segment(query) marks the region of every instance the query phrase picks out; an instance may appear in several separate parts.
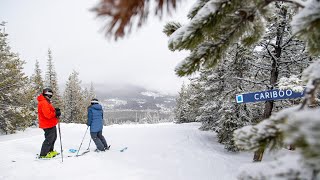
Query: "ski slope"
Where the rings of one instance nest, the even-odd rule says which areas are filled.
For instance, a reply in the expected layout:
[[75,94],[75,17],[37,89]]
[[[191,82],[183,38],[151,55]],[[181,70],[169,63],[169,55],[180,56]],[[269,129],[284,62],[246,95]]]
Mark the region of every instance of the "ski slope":
[[[75,179],[80,180],[99,179],[122,180],[209,180],[222,179],[229,180],[236,179],[239,168],[243,165],[251,162],[252,154],[246,153],[231,153],[224,150],[222,145],[217,142],[214,132],[206,132],[198,130],[201,124],[197,123],[181,124],[166,123],[162,124],[130,125],[118,125],[106,126],[103,133],[107,141],[111,146],[110,151],[99,153],[94,152],[95,146],[92,142],[90,148],[91,152],[79,157],[65,157],[76,155],[68,151],[70,149],[78,149],[87,127],[86,125],[70,124],[61,124],[62,141],[64,152],[64,162],[62,163],[60,158],[49,160],[39,160],[35,158],[37,153],[39,153],[41,145],[44,139],[43,130],[38,128],[29,128],[23,132],[18,132],[17,134],[0,136],[0,179],[3,180],[65,180]],[[87,132],[81,149],[84,150],[88,148],[90,136]],[[55,145],[55,149],[60,152],[59,136]],[[123,152],[119,151],[125,147],[129,147]]]

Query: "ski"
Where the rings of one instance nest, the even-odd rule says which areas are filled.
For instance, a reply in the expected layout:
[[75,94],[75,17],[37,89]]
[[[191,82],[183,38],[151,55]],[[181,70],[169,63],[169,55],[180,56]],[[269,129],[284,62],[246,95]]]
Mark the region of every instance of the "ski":
[[128,147],[124,147],[124,148],[119,151],[122,152],[123,152],[128,149]]
[[[38,153],[37,155],[36,153],[36,160],[50,160],[59,159],[61,158],[61,154],[59,152],[57,155],[51,158],[40,158]],[[88,149],[76,155],[69,155],[65,156],[66,158],[73,157],[77,157],[82,156],[90,152],[90,150]],[[125,147],[121,149],[120,148],[119,152],[123,152],[129,148],[127,147]],[[70,154],[71,153],[74,153],[78,151],[74,149],[69,149]],[[110,150],[111,145],[109,145],[107,149],[104,151],[98,151],[101,152],[105,152]]]
[[83,156],[83,155],[88,153],[89,152],[91,151],[89,150],[87,150],[83,152],[80,154],[74,156],[76,157]]

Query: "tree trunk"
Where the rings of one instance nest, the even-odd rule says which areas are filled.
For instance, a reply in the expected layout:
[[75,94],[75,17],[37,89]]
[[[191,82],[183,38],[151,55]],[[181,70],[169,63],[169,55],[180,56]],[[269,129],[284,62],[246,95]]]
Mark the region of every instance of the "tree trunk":
[[[279,29],[278,27],[277,32],[276,42],[274,50],[274,56],[272,55],[270,51],[269,50],[270,56],[270,57],[272,60],[271,72],[270,81],[271,89],[274,89],[278,79],[279,71],[277,62],[280,57],[281,57],[282,47],[281,47],[283,39],[283,35],[285,30],[285,22],[281,22],[279,25]],[[267,101],[265,104],[263,118],[264,119],[270,118],[274,104],[274,101]],[[260,147],[257,151],[254,152],[254,156],[253,161],[256,162],[262,161],[262,159],[264,151],[264,147]],[[286,17],[287,13],[287,11],[284,7],[281,12],[283,17]],[[265,47],[268,48],[268,47],[269,46]]]

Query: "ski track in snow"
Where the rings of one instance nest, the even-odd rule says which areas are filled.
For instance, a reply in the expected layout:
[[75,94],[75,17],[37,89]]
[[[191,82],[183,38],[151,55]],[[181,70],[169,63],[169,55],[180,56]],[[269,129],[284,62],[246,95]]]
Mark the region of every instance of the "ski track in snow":
[[[87,127],[86,125],[68,124],[61,124],[62,139],[64,160],[63,164],[60,157],[50,160],[39,160],[35,158],[39,152],[44,138],[42,130],[37,128],[30,128],[23,132],[11,135],[6,135],[0,136],[0,152],[1,156],[0,169],[0,180],[14,180],[27,179],[38,180],[75,179],[79,180],[98,179],[126,180],[216,180],[224,179],[229,180],[236,179],[237,173],[240,166],[251,162],[252,154],[246,153],[231,153],[226,151],[221,144],[217,143],[216,133],[198,130],[200,123],[179,124],[165,123],[166,124],[142,125],[113,125],[104,127],[103,135],[111,146],[110,151],[98,153],[93,152],[95,146],[92,141],[90,148],[91,152],[79,157],[67,157],[77,154],[68,152],[68,149],[78,149]],[[88,148],[90,136],[88,131],[83,142],[81,149],[83,151]],[[54,148],[60,153],[59,135]],[[129,148],[123,152],[119,151],[125,147]]]

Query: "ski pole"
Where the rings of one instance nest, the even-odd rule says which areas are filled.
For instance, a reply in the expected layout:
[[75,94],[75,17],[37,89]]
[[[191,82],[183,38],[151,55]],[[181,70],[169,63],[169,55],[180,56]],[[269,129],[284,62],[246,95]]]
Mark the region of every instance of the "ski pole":
[[[81,143],[76,155],[77,157],[79,153],[79,152],[85,137],[89,127],[88,125],[87,128],[85,132],[84,136]],[[91,140],[91,139],[90,138],[90,140]]]
[[90,137],[89,145],[87,149],[88,150],[89,150],[91,141],[91,139]]
[[58,124],[59,135],[61,148],[61,153],[62,161],[63,163],[63,151],[62,144],[61,135],[60,122]]

